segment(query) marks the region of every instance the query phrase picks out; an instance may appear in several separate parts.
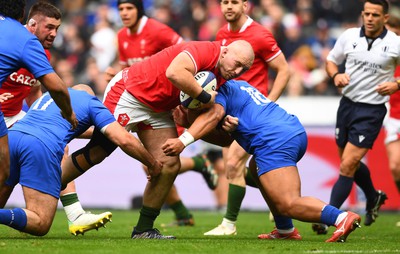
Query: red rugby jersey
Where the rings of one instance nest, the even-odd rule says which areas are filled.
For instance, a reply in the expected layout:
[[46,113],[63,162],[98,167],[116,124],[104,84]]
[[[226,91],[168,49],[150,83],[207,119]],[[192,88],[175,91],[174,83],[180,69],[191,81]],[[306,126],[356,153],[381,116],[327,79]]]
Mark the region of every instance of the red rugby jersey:
[[268,92],[268,62],[272,60],[281,54],[281,50],[271,32],[261,25],[249,17],[239,31],[231,31],[229,24],[224,25],[217,33],[216,40],[222,41],[222,45],[227,45],[236,40],[245,40],[251,44],[255,54],[255,58],[252,67],[237,79],[246,81],[256,88],[266,96]]
[[137,33],[131,34],[129,29],[125,27],[118,32],[118,48],[120,64],[130,66],[135,63],[143,61],[156,53],[168,47],[179,43],[183,40],[181,36],[168,26],[153,19],[143,16],[140,22]]
[[117,102],[122,91],[125,89],[141,102],[147,105],[156,112],[163,112],[171,110],[180,104],[179,94],[180,90],[171,83],[166,76],[166,71],[171,62],[179,53],[183,52],[187,53],[192,60],[195,67],[195,72],[207,70],[213,72],[216,76],[218,85],[222,84],[226,81],[220,76],[217,64],[221,50],[221,45],[219,41],[214,42],[204,41],[193,41],[185,43],[181,43],[167,48],[154,55],[138,64],[135,64],[126,69],[123,76],[124,84],[121,82],[117,82],[108,93],[104,104],[109,107]]
[[[1,109],[4,114],[4,116],[9,117],[16,115],[22,110],[23,104],[24,99],[29,95],[30,91],[33,86],[40,85],[33,75],[26,68],[22,68],[17,71],[12,73],[6,80],[2,85],[0,89],[0,94],[8,92],[15,96],[11,99],[7,100],[1,104]],[[49,61],[51,56],[49,50],[46,49],[45,52]]]

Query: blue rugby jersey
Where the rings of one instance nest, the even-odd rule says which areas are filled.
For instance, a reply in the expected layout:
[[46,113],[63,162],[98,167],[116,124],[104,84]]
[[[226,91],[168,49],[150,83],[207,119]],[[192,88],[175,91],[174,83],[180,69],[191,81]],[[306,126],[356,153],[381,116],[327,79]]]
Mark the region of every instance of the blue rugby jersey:
[[239,124],[237,128],[232,134],[234,138],[248,153],[253,154],[255,149],[259,146],[263,146],[267,145],[272,149],[276,149],[293,137],[305,131],[304,128],[296,116],[289,114],[275,103],[271,101],[256,89],[244,81],[229,80],[218,89],[218,94],[216,98],[216,102],[224,107],[226,115],[230,115],[239,118]]
[[21,23],[11,18],[0,15],[0,86],[5,79],[13,72],[21,68],[26,68],[37,78],[54,71],[48,60],[43,47],[35,35],[31,34]]
[[71,125],[67,120],[62,117],[60,109],[55,103],[48,92],[38,99],[31,107],[25,116],[20,120],[14,124],[10,131],[19,131],[36,137],[44,143],[50,150],[58,155],[64,153],[64,148],[70,141],[84,132],[93,125],[101,129],[107,125],[115,121],[114,117],[108,109],[94,96],[90,95],[84,91],[80,91],[69,88],[71,103],[73,109],[79,122],[78,127],[74,130],[71,129]]

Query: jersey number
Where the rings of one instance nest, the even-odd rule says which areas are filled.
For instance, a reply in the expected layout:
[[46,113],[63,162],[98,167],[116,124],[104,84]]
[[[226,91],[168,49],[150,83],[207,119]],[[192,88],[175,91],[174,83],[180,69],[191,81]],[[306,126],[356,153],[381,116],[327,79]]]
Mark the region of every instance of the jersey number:
[[241,85],[240,89],[245,91],[250,95],[253,100],[257,105],[266,104],[270,103],[271,101],[256,89],[255,88],[247,87],[242,87]]

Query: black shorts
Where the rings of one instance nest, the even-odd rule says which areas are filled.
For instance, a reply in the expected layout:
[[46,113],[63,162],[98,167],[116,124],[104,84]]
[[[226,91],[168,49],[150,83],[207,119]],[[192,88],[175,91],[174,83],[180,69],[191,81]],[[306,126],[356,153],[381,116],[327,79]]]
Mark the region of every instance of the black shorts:
[[111,141],[102,133],[100,131],[98,128],[95,128],[94,130],[91,138],[87,145],[84,147],[87,148],[90,150],[91,147],[100,146],[107,154],[108,157],[118,146],[116,145]]
[[340,103],[337,113],[337,117],[335,133],[336,143],[340,148],[344,148],[347,142],[349,142],[357,147],[366,148],[372,148],[373,144],[377,137],[382,127],[383,121],[387,111],[385,104],[380,104],[376,105],[363,103],[356,103],[343,96]]

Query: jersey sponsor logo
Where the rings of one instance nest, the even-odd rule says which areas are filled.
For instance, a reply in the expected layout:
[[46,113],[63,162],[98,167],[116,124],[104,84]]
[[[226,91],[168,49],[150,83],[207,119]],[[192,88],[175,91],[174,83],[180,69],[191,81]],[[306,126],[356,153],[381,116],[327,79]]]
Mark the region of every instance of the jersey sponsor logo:
[[34,78],[33,78],[30,76],[22,74],[18,74],[16,71],[9,76],[12,81],[20,84],[30,86],[34,86],[37,82],[38,81]]
[[125,127],[128,123],[130,119],[130,117],[125,113],[121,114],[119,114],[118,117],[118,122],[121,126]]
[[127,59],[127,62],[129,66],[130,66],[136,63],[141,62],[149,58],[151,56],[147,56],[145,57],[141,57],[131,58]]
[[364,72],[370,72],[368,73],[374,74],[378,72],[378,70],[380,70],[382,69],[382,65],[380,64],[374,63],[364,60],[365,61],[360,61],[355,59],[354,61],[354,65],[357,66],[358,69],[363,69]]

